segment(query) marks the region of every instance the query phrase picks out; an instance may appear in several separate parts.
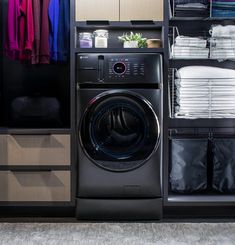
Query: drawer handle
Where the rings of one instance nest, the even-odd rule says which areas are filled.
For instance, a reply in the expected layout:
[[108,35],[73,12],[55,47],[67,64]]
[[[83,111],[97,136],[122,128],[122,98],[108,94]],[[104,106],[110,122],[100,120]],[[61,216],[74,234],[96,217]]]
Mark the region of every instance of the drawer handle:
[[155,25],[154,21],[152,20],[132,20],[130,21],[132,25]]

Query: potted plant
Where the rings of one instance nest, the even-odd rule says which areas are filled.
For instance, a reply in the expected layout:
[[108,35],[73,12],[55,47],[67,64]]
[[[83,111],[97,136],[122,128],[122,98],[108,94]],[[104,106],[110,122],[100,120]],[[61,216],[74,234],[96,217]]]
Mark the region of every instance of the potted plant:
[[147,46],[147,39],[142,37],[142,34],[140,33],[135,33],[135,35],[132,31],[130,34],[123,34],[122,36],[118,37],[119,40],[123,42],[123,47],[126,48],[146,48]]

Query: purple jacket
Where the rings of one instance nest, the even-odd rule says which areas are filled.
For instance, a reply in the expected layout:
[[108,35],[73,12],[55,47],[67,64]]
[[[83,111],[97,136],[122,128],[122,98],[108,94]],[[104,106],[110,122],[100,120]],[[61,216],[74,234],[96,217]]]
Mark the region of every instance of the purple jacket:
[[5,48],[5,52],[8,57],[14,59],[16,58],[16,54],[19,50],[18,36],[19,32],[19,25],[18,20],[20,16],[20,0],[8,0],[8,12],[6,33]]
[[32,0],[33,6],[34,25],[35,36],[34,38],[35,38],[33,46],[32,53],[31,63],[33,64],[37,64],[39,63],[40,55],[40,47],[41,29],[41,5],[40,0]]
[[48,12],[50,0],[43,0],[41,3],[41,28],[40,47],[40,63],[43,64],[49,64],[50,62],[50,56],[49,37],[49,21]]

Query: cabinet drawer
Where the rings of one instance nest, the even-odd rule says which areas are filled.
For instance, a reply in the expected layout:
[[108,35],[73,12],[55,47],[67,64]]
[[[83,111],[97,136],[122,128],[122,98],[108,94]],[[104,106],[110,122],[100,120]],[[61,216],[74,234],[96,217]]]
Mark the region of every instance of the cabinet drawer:
[[0,171],[0,201],[17,201],[42,202],[65,202],[70,201],[70,171],[59,171],[37,172],[22,172],[4,171]]
[[148,20],[159,21],[163,21],[163,1],[165,0],[120,0],[120,19],[121,21],[140,20]]
[[1,150],[0,161],[0,165],[70,165],[70,135],[13,135],[4,135],[6,136],[1,136],[0,143]]
[[102,20],[119,21],[119,0],[77,0],[76,3],[76,21],[97,20]]

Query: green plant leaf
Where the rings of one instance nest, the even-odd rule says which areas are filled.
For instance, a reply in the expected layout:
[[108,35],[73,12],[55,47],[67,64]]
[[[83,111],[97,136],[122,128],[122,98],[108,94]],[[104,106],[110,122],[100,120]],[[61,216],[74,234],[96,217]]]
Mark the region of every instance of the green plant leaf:
[[145,47],[147,47],[147,38],[142,38],[142,33],[133,33],[131,30],[130,34],[124,33],[123,34],[123,35],[118,37],[119,40],[123,42],[130,41],[138,41],[138,45],[140,48]]

